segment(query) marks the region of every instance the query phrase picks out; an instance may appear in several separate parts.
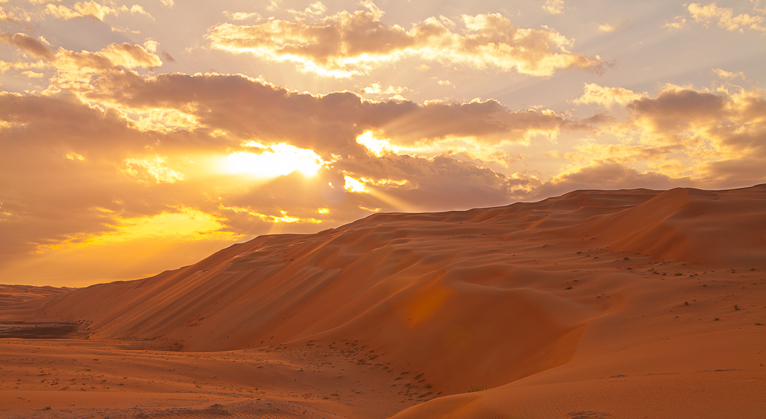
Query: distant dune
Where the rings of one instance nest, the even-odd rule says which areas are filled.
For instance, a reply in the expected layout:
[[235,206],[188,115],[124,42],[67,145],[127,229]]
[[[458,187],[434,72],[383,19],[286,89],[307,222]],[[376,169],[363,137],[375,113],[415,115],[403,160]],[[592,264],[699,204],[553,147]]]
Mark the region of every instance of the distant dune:
[[[103,284],[28,301],[19,299],[0,309],[0,320],[74,322],[91,341],[144,341],[185,352],[213,352],[265,348],[333,348],[351,342],[370,350],[354,350],[350,360],[383,369],[400,396],[417,404],[398,413],[395,418],[677,418],[765,417],[766,405],[766,325],[766,291],[766,184],[738,190],[706,191],[692,189],[654,190],[578,191],[539,202],[468,211],[420,214],[376,214],[339,228],[308,235],[269,235],[229,247],[191,266],[141,280]],[[347,413],[337,417],[385,417],[382,410],[371,413]]]

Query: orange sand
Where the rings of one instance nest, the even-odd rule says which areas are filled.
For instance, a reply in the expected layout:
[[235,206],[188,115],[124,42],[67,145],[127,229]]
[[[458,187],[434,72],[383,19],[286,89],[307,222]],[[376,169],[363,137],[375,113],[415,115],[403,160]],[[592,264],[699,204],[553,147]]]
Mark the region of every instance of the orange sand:
[[0,306],[0,321],[72,321],[83,326],[79,337],[57,340],[0,339],[0,416],[49,417],[56,412],[85,417],[135,417],[137,412],[156,417],[217,417],[225,412],[242,417],[451,418],[766,418],[766,328],[766,316],[766,185],[732,191],[668,190],[579,191],[536,203],[518,203],[506,207],[431,214],[378,214],[340,228],[309,235],[265,236],[225,249],[196,264],[142,280],[112,283]]

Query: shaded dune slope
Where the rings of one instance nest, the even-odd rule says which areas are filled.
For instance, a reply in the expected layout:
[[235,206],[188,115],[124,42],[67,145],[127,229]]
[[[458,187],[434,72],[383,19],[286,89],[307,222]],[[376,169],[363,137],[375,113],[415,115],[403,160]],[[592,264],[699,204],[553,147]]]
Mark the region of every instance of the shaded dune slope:
[[[590,273],[583,269],[585,253],[604,255],[625,252],[647,264],[668,261],[718,268],[766,269],[766,184],[750,188],[729,191],[669,190],[578,191],[535,203],[517,203],[506,207],[426,214],[377,214],[342,227],[310,235],[263,236],[221,251],[193,265],[145,279],[91,286],[51,299],[38,309],[43,317],[85,322],[91,339],[159,339],[184,350],[207,351],[247,348],[277,344],[304,345],[311,340],[318,342],[360,341],[374,349],[365,359],[389,362],[400,371],[423,374],[433,393],[456,394],[475,386],[493,388],[569,363],[577,353],[597,353],[581,343],[586,333],[597,333],[599,321],[632,304],[621,292],[629,282],[627,267],[623,276]],[[464,405],[448,398],[439,406]]]

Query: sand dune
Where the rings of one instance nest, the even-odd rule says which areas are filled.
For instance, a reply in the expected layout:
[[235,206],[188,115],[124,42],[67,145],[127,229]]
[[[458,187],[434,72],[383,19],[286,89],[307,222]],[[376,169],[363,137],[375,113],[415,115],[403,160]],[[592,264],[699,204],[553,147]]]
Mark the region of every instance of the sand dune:
[[309,351],[312,357],[337,356],[349,363],[350,375],[374,383],[380,408],[360,409],[320,398],[311,407],[345,417],[386,417],[410,405],[422,402],[397,414],[396,418],[563,417],[756,417],[766,411],[766,325],[766,293],[766,184],[728,191],[666,190],[578,191],[535,203],[517,203],[506,207],[428,214],[377,214],[345,226],[311,235],[263,236],[218,252],[194,265],[141,280],[98,285],[0,308],[0,319],[78,322],[91,342],[139,342],[169,353],[234,353],[241,358],[270,347],[299,365],[300,354]]

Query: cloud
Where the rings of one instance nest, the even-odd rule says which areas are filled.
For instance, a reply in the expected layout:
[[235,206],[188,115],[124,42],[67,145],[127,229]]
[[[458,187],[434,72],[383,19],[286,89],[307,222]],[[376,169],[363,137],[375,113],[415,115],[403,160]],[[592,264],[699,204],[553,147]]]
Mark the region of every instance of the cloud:
[[[56,18],[65,19],[71,19],[79,17],[91,17],[103,21],[107,15],[113,15],[117,16],[121,12],[129,12],[132,14],[139,14],[144,15],[153,20],[153,16],[144,10],[141,5],[134,5],[129,8],[125,5],[119,8],[111,7],[97,3],[92,0],[88,2],[79,2],[74,4],[73,9],[62,5],[55,5],[51,3],[47,4],[44,12]],[[170,0],[171,8],[173,2]]]
[[672,22],[668,22],[661,27],[671,30],[681,29],[687,26],[687,21],[684,17],[680,16],[676,16]]
[[400,86],[388,86],[387,88],[383,88],[379,83],[375,82],[368,86],[361,89],[361,93],[366,95],[379,96],[386,96],[400,100],[407,100],[401,96],[404,93],[412,92],[412,90],[406,87]]
[[744,79],[745,79],[744,73],[743,72],[739,72],[735,73],[726,71],[719,68],[717,68],[712,70],[713,73],[716,74],[719,78],[728,80],[733,79],[738,77]]
[[666,189],[681,186],[690,186],[694,183],[689,178],[674,178],[651,171],[642,172],[631,167],[607,160],[608,161],[598,161],[593,164],[560,174],[541,186],[533,192],[537,197],[541,198],[558,195],[574,190],[583,189],[631,189],[635,188]]
[[300,21],[305,20],[309,18],[317,17],[322,15],[327,11],[327,7],[319,1],[318,1],[311,4],[306,8],[302,11],[297,11],[293,9],[288,9],[287,12],[293,15],[296,21]]
[[232,12],[225,11],[222,13],[228,17],[233,20],[240,21],[244,20],[253,19],[257,21],[261,20],[261,15],[255,12],[236,12],[232,13]]
[[88,2],[78,2],[73,6],[74,10],[62,5],[56,5],[49,3],[46,7],[45,12],[56,18],[70,19],[78,17],[87,16],[95,18],[103,21],[106,15],[112,14],[117,15],[119,10],[103,5],[99,4],[92,0]]
[[560,69],[578,68],[602,73],[606,64],[597,56],[593,58],[569,50],[573,42],[554,30],[545,26],[538,29],[521,29],[499,14],[482,14],[474,16],[462,15],[462,31],[453,31],[454,23],[445,18],[432,17],[416,24],[409,30],[397,25],[389,26],[380,20],[382,13],[376,7],[373,11],[340,12],[324,18],[315,23],[308,23],[302,20],[288,21],[273,19],[260,24],[247,26],[225,23],[211,27],[206,36],[212,48],[233,53],[248,53],[270,61],[295,63],[303,71],[329,77],[348,77],[368,73],[373,69],[411,57],[430,62],[439,62],[445,65],[464,65],[476,68],[518,73],[541,77],[550,76]]
[[8,33],[0,32],[0,42],[2,42],[15,47],[26,53],[36,57],[42,58],[46,60],[50,60],[54,58],[55,53],[41,41],[23,33],[17,33],[12,35]]
[[11,23],[23,26],[28,24],[31,20],[29,12],[20,7],[12,6],[0,6],[0,20]]
[[719,7],[714,3],[702,7],[699,3],[692,3],[687,6],[689,13],[696,22],[703,22],[707,25],[711,23],[716,23],[718,27],[731,31],[735,31],[744,32],[745,29],[766,32],[766,27],[762,26],[764,20],[764,16],[756,16],[743,13],[735,16],[732,9]]
[[622,29],[627,26],[632,28],[632,23],[628,18],[623,18],[613,24],[602,24],[598,26],[600,31],[609,33],[621,30]]
[[641,98],[627,104],[627,109],[633,111],[635,119],[653,132],[662,133],[679,132],[714,121],[724,114],[727,98],[722,95],[675,86],[668,86],[654,98]]
[[725,173],[725,169],[733,169],[739,161],[749,174],[741,179],[750,179],[756,183],[766,181],[766,171],[757,172],[758,163],[766,166],[766,118],[766,90],[755,88],[749,90],[734,85],[732,91],[722,85],[714,91],[666,84],[655,96],[643,94],[638,97],[628,94],[619,102],[610,95],[590,94],[589,90],[599,92],[604,88],[586,87],[586,95],[579,99],[581,103],[608,103],[621,106],[622,110],[627,111],[625,118],[615,118],[597,126],[595,137],[584,140],[574,147],[575,152],[550,155],[554,157],[561,157],[576,163],[576,167],[586,167],[600,161],[607,161],[628,166],[650,168],[653,172],[676,179],[687,178],[702,185],[718,187],[731,186],[735,175]]
[[355,94],[349,92],[314,95],[293,92],[241,76],[164,74],[149,78],[127,73],[110,73],[94,82],[95,89],[83,93],[84,97],[97,102],[118,103],[132,109],[171,108],[192,114],[203,128],[210,130],[220,129],[237,138],[246,139],[257,137],[267,142],[279,142],[286,137],[297,147],[313,149],[325,158],[332,154],[362,154],[364,150],[356,141],[356,137],[367,131],[373,131],[399,145],[413,145],[460,137],[487,144],[498,144],[504,141],[527,143],[532,136],[547,133],[554,136],[560,129],[577,129],[571,122],[551,111],[537,110],[510,111],[496,101],[453,103],[433,101],[421,104],[400,100],[378,102],[366,101]]
[[110,60],[113,65],[119,66],[123,66],[127,68],[150,68],[162,66],[162,62],[158,56],[148,51],[142,46],[126,43],[119,44],[111,44],[96,54],[98,54]]
[[625,105],[644,96],[643,94],[638,94],[630,90],[623,88],[602,87],[594,83],[586,83],[584,89],[584,94],[573,102],[577,104],[598,104],[610,108],[615,104]]
[[551,14],[563,14],[564,10],[564,0],[546,0],[542,7],[545,11]]

